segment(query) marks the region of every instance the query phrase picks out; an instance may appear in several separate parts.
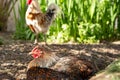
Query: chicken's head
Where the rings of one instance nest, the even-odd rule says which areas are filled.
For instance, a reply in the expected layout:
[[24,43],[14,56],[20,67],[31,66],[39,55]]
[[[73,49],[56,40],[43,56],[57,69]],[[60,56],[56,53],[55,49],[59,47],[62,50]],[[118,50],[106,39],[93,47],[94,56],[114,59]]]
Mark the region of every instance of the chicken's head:
[[34,47],[36,48],[32,48],[34,49],[28,54],[32,55],[33,58],[37,58],[41,57],[43,53],[42,48],[41,50],[39,46]]
[[57,14],[59,11],[60,13],[60,9],[55,3],[51,3],[48,7],[47,12],[49,14],[53,15],[53,16]]

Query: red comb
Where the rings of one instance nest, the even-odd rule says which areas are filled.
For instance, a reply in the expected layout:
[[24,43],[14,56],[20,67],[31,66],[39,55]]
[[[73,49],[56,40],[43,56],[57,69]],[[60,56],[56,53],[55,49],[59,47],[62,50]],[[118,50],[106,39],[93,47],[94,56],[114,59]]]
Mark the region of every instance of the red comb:
[[27,0],[27,4],[31,4],[32,0]]
[[32,51],[32,52],[37,51],[35,50],[39,48],[39,46],[35,46]]
[[32,48],[34,49],[30,52],[32,52],[32,56],[33,58],[37,58],[41,56],[41,52],[42,52],[39,48],[39,46],[34,47],[36,48]]

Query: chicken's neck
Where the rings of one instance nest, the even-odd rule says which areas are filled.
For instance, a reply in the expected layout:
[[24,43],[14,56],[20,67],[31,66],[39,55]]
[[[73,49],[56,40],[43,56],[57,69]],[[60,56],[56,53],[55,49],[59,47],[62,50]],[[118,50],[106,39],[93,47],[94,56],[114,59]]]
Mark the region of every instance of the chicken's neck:
[[54,16],[54,13],[48,12],[46,12],[46,16],[49,21],[53,20]]
[[32,0],[32,1],[28,7],[27,12],[30,13],[30,12],[33,13],[41,13],[40,6],[37,0]]

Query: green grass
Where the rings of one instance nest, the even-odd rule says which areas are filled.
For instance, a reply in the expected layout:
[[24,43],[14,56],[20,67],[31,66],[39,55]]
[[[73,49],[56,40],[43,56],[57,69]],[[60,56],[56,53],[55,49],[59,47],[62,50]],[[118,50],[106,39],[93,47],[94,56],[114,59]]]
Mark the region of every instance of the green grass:
[[25,13],[27,8],[26,1],[27,0],[20,0],[20,5],[18,7],[19,14],[19,18],[16,17],[15,8],[14,11],[14,16],[16,23],[15,21],[16,25],[16,30],[14,34],[14,38],[17,39],[21,39],[26,40],[27,38],[27,33],[25,32],[30,31],[28,27],[27,29],[25,18]]
[[[120,6],[117,5],[120,1],[114,1],[112,2],[108,0],[101,0],[103,1],[95,0],[89,0],[85,1],[81,0],[71,0],[67,1],[61,0],[55,0],[58,5],[59,5],[61,9],[63,14],[62,13],[61,17],[58,17],[55,22],[56,22],[56,25],[51,25],[54,26],[50,28],[49,37],[50,40],[54,40],[58,42],[66,42],[70,41],[82,43],[92,43],[99,42],[101,40],[111,40],[119,34],[120,34],[120,33],[116,32],[114,25],[115,23],[116,18],[120,12],[119,9]],[[118,25],[117,25],[118,29],[120,26]]]
[[0,45],[2,45],[3,44],[3,40],[0,36]]
[[107,72],[112,73],[116,72],[120,73],[120,59],[116,61],[109,65],[107,69]]
[[111,80],[120,80],[120,59],[116,61],[115,61],[108,66],[107,69],[107,73],[110,74],[111,74],[112,78],[111,76]]
[[93,78],[93,79],[102,80],[120,80],[120,59],[119,59],[117,60],[116,60],[109,65],[108,66],[107,68],[98,72]]

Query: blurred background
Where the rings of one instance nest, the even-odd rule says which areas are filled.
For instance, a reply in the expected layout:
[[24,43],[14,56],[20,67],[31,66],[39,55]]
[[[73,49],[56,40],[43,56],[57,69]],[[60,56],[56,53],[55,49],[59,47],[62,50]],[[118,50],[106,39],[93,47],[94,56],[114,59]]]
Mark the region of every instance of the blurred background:
[[[65,0],[67,1],[61,0],[38,0],[40,4],[40,6],[43,12],[45,12],[48,4],[55,2],[53,3],[55,3],[60,7],[61,11],[60,13],[54,21],[50,28],[49,32],[47,34],[47,42],[62,43],[70,42],[75,43],[97,43],[107,41],[111,42],[112,41],[119,40],[120,38],[120,0]],[[0,1],[0,31],[9,31],[13,32],[13,38],[16,39],[30,40],[34,40],[35,36],[30,30],[27,26],[25,20],[25,14],[27,7],[26,0],[3,0],[5,1]],[[43,34],[40,34],[40,38],[43,39]]]

